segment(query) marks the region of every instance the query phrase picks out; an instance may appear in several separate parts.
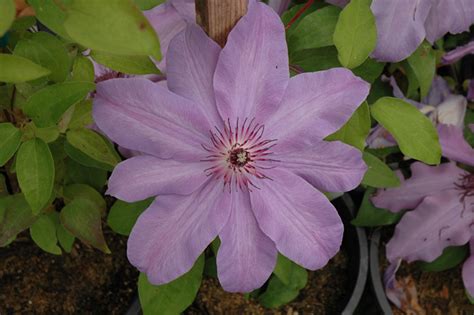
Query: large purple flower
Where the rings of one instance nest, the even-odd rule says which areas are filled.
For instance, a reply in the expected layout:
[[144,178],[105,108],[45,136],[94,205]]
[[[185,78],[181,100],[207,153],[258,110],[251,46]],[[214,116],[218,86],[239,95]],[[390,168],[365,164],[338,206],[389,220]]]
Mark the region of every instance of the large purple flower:
[[406,58],[413,53],[425,38],[432,44],[448,32],[453,34],[467,31],[474,22],[474,5],[473,0],[373,0],[371,7],[376,19],[377,29],[378,34],[377,39],[377,45],[372,56],[380,61],[397,62]]
[[396,305],[400,305],[404,295],[395,285],[395,276],[400,260],[414,261],[419,260],[430,262],[440,256],[446,247],[461,245],[471,242],[471,257],[464,263],[463,272],[463,279],[466,287],[470,294],[474,296],[474,253],[473,249],[474,243],[474,175],[458,167],[452,162],[433,167],[417,162],[411,165],[412,176],[405,181],[401,175],[402,186],[379,191],[372,199],[375,206],[397,212],[403,209],[415,209],[406,213],[398,224],[393,237],[387,245],[387,257],[392,265],[385,274],[387,295]]
[[340,142],[324,142],[323,138],[339,129],[368,95],[369,85],[344,68],[320,72],[301,74],[290,79],[284,27],[277,14],[267,6],[259,3],[251,3],[248,12],[230,33],[226,46],[222,49],[197,26],[190,25],[170,42],[167,63],[168,89],[141,78],[109,80],[98,84],[93,113],[98,127],[117,144],[143,153],[119,164],[110,178],[108,193],[129,202],[160,195],[137,221],[128,241],[128,258],[155,284],[167,283],[188,271],[205,248],[219,235],[221,243],[217,257],[218,277],[227,291],[249,291],[262,285],[275,267],[277,251],[308,269],[320,269],[339,250],[344,227],[334,207],[320,191],[345,191],[356,188],[367,169],[359,151]]

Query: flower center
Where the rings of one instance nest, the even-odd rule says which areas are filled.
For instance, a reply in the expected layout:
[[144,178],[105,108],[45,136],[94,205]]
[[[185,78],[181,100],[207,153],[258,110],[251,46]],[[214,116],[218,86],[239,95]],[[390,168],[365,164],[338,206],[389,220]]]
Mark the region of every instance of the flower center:
[[212,176],[216,179],[223,179],[224,187],[228,185],[229,191],[234,184],[236,189],[247,189],[251,191],[250,186],[258,188],[255,182],[256,179],[270,179],[263,172],[275,166],[276,160],[269,157],[274,153],[269,150],[276,144],[276,139],[270,140],[264,139],[264,134],[265,128],[263,124],[256,123],[254,118],[250,120],[246,119],[240,126],[237,118],[235,126],[232,126],[229,118],[221,131],[217,126],[214,131],[210,130],[210,145],[201,145],[210,155],[206,156],[202,161],[211,163],[211,167],[207,168],[205,172],[207,176]]
[[233,150],[232,150],[229,155],[228,162],[232,164],[232,165],[236,167],[240,167],[244,166],[247,162],[251,161],[250,154],[249,152],[242,148],[237,148]]
[[474,174],[469,173],[465,175],[462,175],[457,183],[455,184],[457,188],[461,191],[461,202],[464,202],[465,198],[474,196]]
[[129,76],[123,73],[110,70],[106,71],[106,72],[95,79],[95,83],[97,83],[108,80],[116,78],[126,78]]

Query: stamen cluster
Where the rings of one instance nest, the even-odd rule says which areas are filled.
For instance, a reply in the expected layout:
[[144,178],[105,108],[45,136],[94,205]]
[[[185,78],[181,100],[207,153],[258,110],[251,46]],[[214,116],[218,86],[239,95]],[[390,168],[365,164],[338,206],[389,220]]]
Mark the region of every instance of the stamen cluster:
[[467,197],[471,197],[474,196],[474,174],[472,174],[468,173],[468,174],[461,176],[457,183],[455,184],[457,188],[461,191],[461,201],[464,202],[464,201]]
[[201,161],[212,162],[212,166],[204,170],[207,176],[214,176],[215,179],[223,179],[224,183],[224,187],[229,186],[229,191],[233,180],[236,185],[234,187],[241,189],[247,189],[251,191],[250,186],[258,189],[253,179],[271,179],[263,173],[265,169],[269,169],[274,167],[273,163],[279,161],[268,157],[274,153],[269,150],[276,145],[276,139],[267,140],[263,138],[265,129],[264,125],[255,122],[255,117],[249,121],[247,117],[240,126],[238,118],[234,128],[228,118],[225,124],[222,131],[216,126],[214,130],[210,130],[210,139],[211,145],[201,145],[205,150],[211,154]]

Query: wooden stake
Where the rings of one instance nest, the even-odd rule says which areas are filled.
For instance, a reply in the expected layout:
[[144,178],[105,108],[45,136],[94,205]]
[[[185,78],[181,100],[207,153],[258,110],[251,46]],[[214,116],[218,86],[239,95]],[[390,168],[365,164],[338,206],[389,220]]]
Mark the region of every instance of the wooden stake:
[[247,6],[248,0],[196,0],[196,15],[197,23],[204,29],[206,33],[222,47],[225,45],[229,33],[238,21],[247,11]]

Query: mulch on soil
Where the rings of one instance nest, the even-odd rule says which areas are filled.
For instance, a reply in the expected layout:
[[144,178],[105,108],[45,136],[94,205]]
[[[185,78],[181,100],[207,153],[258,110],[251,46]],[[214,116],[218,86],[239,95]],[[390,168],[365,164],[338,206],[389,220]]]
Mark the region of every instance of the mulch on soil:
[[113,254],[106,254],[91,248],[76,240],[71,253],[58,256],[46,253],[36,246],[27,233],[20,234],[17,240],[5,248],[0,248],[0,314],[46,314],[50,315],[59,314],[124,314],[131,304],[136,292],[136,284],[138,273],[128,262],[126,256],[126,238],[107,231],[105,235],[108,244]]

